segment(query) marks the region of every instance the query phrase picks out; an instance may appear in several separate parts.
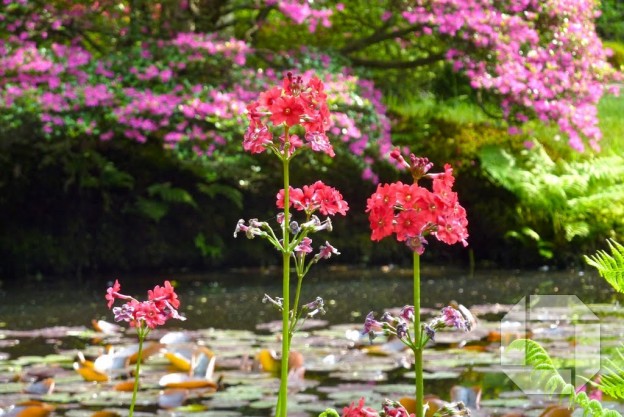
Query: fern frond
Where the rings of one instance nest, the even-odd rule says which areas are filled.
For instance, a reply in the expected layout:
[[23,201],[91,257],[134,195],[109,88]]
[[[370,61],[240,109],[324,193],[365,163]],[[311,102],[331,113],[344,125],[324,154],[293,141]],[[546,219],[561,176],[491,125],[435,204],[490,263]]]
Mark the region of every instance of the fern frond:
[[606,359],[607,366],[604,366],[599,383],[593,383],[593,385],[610,396],[615,398],[624,399],[624,345],[616,350],[616,355],[614,359]]
[[167,183],[159,183],[148,186],[147,191],[150,197],[159,197],[161,201],[169,203],[175,203],[186,204],[198,208],[196,203],[191,194],[187,191],[181,188],[176,187],[172,187],[170,183],[166,182]]
[[616,291],[624,293],[624,246],[614,240],[610,239],[607,241],[609,245],[611,253],[610,254],[605,251],[599,250],[596,254],[589,256],[585,256],[585,259],[588,264],[597,268],[599,273]]
[[238,190],[230,186],[216,183],[210,184],[199,183],[197,186],[198,190],[212,198],[214,198],[217,196],[222,196],[228,199],[239,209],[243,207],[243,198],[242,193]]
[[528,339],[516,339],[509,346],[510,349],[519,350],[524,350],[525,354],[525,362],[536,371],[545,372],[540,379],[543,380],[548,377],[545,385],[547,390],[553,393],[557,390],[560,390],[560,394],[568,397],[570,402],[570,407],[577,405],[584,410],[584,416],[603,417],[623,417],[616,411],[603,408],[600,402],[589,398],[585,392],[581,392],[577,393],[573,385],[566,382],[559,373],[554,363],[544,348],[538,342]]
[[570,399],[572,402],[574,391],[573,387],[564,380],[559,373],[556,366],[544,348],[538,343],[529,339],[516,339],[508,347],[513,350],[523,350],[525,355],[525,363],[533,368],[533,372],[538,372],[536,383],[544,385],[547,391],[552,394],[558,391],[563,394],[564,392],[569,395],[570,390],[568,386],[572,387]]

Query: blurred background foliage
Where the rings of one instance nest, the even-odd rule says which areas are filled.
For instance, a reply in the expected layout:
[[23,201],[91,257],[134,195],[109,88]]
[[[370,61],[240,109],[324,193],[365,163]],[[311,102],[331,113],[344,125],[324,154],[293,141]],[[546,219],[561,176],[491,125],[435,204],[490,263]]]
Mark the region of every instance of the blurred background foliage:
[[[453,165],[457,178],[457,192],[469,215],[470,249],[432,245],[424,256],[431,261],[465,264],[474,259],[477,267],[580,266],[581,255],[603,246],[605,237],[622,241],[624,222],[624,98],[605,96],[599,106],[602,152],[574,153],[556,129],[537,120],[528,121],[522,134],[510,135],[497,107],[471,88],[468,81],[441,58],[446,47],[436,35],[411,38],[409,47],[392,41],[378,29],[383,14],[388,10],[364,0],[344,1],[349,12],[334,14],[331,28],[319,26],[313,33],[287,19],[273,7],[257,8],[252,1],[194,0],[183,11],[176,0],[149,2],[137,0],[119,10],[121,2],[103,1],[99,13],[86,14],[91,20],[88,26],[78,19],[37,42],[39,47],[80,37],[83,46],[99,59],[108,58],[123,71],[134,65],[149,67],[152,58],[138,59],[144,39],[167,39],[176,32],[218,33],[244,40],[254,49],[247,57],[246,68],[318,68],[340,76],[345,73],[376,82],[391,125],[393,144],[408,146],[413,153],[429,157],[439,170],[447,162]],[[279,260],[270,246],[232,237],[236,222],[240,217],[268,219],[275,215],[275,195],[280,187],[279,167],[269,158],[247,156],[242,152],[239,119],[222,129],[233,145],[201,158],[182,146],[172,151],[163,145],[163,137],[150,138],[145,144],[130,140],[102,140],[85,134],[70,116],[60,134],[50,135],[42,132],[36,107],[27,100],[0,113],[0,280],[35,279],[55,275],[82,277],[131,271],[164,273],[247,266],[270,266]],[[292,184],[300,185],[320,179],[342,191],[351,208],[348,217],[336,220],[330,241],[343,253],[335,263],[356,264],[408,263],[411,258],[404,247],[388,240],[372,244],[364,210],[366,199],[376,188],[372,182],[362,180],[362,162],[345,145],[337,148],[336,159],[308,155],[294,160]],[[214,56],[184,70],[184,83],[232,87],[250,77],[224,57]],[[617,0],[601,1],[602,15],[596,22],[598,32],[612,52],[611,62],[617,69],[624,65],[624,6]],[[332,105],[354,118],[361,130],[379,122],[373,102],[353,86],[352,94],[364,103],[354,108],[339,100]],[[383,183],[407,178],[378,157],[370,165]],[[59,10],[90,2],[54,0],[50,3]],[[212,119],[200,120],[202,129],[221,129]],[[162,48],[161,62],[177,58]],[[111,112],[96,115],[106,124]],[[402,2],[388,2],[398,12]],[[156,16],[152,5],[160,5]]]

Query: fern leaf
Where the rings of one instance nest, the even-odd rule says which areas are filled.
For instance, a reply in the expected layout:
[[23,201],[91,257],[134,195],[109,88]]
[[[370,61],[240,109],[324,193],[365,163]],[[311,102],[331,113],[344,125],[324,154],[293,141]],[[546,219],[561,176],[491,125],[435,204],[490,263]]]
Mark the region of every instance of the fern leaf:
[[603,417],[623,417],[617,411],[604,409],[598,401],[590,399],[585,392],[581,392],[577,393],[573,385],[566,382],[558,372],[554,363],[544,348],[538,342],[528,339],[516,339],[509,346],[510,349],[519,350],[524,350],[525,354],[525,362],[535,370],[546,373],[541,376],[542,383],[547,374],[547,379],[545,385],[550,392],[554,392],[560,389],[560,394],[568,397],[570,402],[570,407],[577,405],[584,410],[584,416]]
[[199,183],[197,186],[199,191],[213,198],[219,195],[227,198],[238,208],[242,208],[243,204],[243,197],[240,191],[232,187],[227,185],[214,183],[212,184],[207,184]]
[[616,360],[606,359],[607,366],[604,366],[599,383],[594,383],[593,385],[610,396],[615,398],[624,399],[624,346],[623,346],[616,350],[617,355]]
[[615,241],[610,239],[608,243],[611,251],[611,255],[605,251],[599,250],[596,254],[589,256],[585,256],[585,259],[588,264],[597,268],[599,273],[616,291],[624,293],[624,246]]
[[197,208],[197,204],[189,192],[181,188],[176,187],[172,187],[170,183],[158,183],[150,186],[147,190],[148,194],[152,197],[157,196],[163,201],[169,203],[174,203],[187,204]]
[[168,213],[169,209],[169,205],[160,201],[140,198],[136,202],[136,208],[138,212],[156,222],[158,222]]

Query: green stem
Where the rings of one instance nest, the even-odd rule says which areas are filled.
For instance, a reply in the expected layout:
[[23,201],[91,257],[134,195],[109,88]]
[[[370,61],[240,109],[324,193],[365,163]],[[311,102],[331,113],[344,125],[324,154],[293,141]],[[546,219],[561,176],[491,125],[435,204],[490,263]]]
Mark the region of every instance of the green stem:
[[423,417],[423,401],[424,395],[423,372],[423,346],[421,333],[420,304],[420,256],[417,252],[413,252],[413,275],[414,309],[414,341],[416,342],[413,349],[415,357],[415,382],[416,404],[416,417]]
[[[139,383],[139,377],[140,367],[142,356],[142,348],[144,339],[146,335],[141,326],[137,331],[139,340],[139,345],[137,354],[137,358],[135,370],[135,379],[133,389],[133,393],[130,406],[129,413],[129,417],[132,417],[134,412],[134,408],[136,401]],[[143,326],[143,324],[140,325]]]
[[[283,298],[282,321],[282,351],[280,381],[280,385],[276,415],[278,417],[287,417],[288,376],[288,369],[290,342],[289,332],[290,328],[290,304],[289,300],[290,296],[290,261],[291,253],[289,250],[289,234],[290,212],[289,207],[290,203],[289,186],[289,159],[286,157],[282,159],[283,163],[284,191],[284,217],[282,227],[283,240],[282,245],[283,249],[282,253],[283,259]],[[286,131],[286,137],[288,137],[288,132]]]
[[295,316],[292,323],[289,334],[289,350],[290,348],[290,344],[293,335],[295,331],[295,327],[297,324],[299,318],[298,315],[299,303],[302,284],[304,274],[298,271],[298,278],[297,285],[293,307],[294,314]]

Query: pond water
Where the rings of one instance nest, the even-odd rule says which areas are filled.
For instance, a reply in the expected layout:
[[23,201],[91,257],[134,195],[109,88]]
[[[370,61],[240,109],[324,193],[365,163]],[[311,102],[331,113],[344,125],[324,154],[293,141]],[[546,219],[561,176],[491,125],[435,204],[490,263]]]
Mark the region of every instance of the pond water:
[[[142,376],[142,388],[138,410],[146,415],[188,413],[198,417],[270,416],[278,383],[276,376],[259,369],[256,357],[265,349],[279,351],[280,343],[270,323],[280,318],[277,311],[261,301],[264,293],[278,297],[281,291],[280,272],[276,270],[249,271],[245,270],[218,274],[120,278],[123,291],[144,298],[145,291],[166,279],[174,280],[182,303],[180,309],[189,320],[151,333],[150,338],[154,343],[168,332],[182,329],[193,348],[208,347],[216,357],[215,379],[221,377],[220,391],[192,390],[184,391],[185,405],[171,410],[158,405],[163,392],[158,379],[173,370],[161,351],[147,360]],[[595,274],[576,271],[484,271],[472,275],[457,269],[424,267],[422,273],[422,304],[429,315],[453,300],[471,308],[479,320],[478,330],[467,335],[445,335],[425,354],[426,390],[446,400],[462,398],[474,403],[475,397],[468,387],[477,387],[482,394],[479,410],[473,410],[473,415],[497,415],[519,410],[525,415],[538,414],[544,406],[544,398],[530,398],[522,394],[500,369],[500,319],[520,298],[533,294],[574,295],[600,313],[611,338],[602,347],[611,349],[624,333],[618,299],[611,287]],[[91,416],[95,411],[106,410],[125,415],[129,396],[112,388],[129,372],[102,383],[85,382],[72,368],[80,350],[90,360],[102,354],[105,346],[128,347],[136,342],[132,332],[103,335],[92,331],[91,320],[112,321],[112,315],[105,305],[106,280],[94,280],[79,288],[60,284],[43,283],[4,290],[0,295],[0,409],[16,411],[12,406],[28,399],[38,399],[54,406],[53,414],[71,417]],[[318,295],[326,301],[327,313],[315,326],[300,333],[293,342],[293,349],[304,355],[305,379],[294,379],[291,416],[315,416],[327,406],[340,408],[364,396],[371,406],[378,407],[383,397],[397,398],[412,395],[411,353],[400,349],[391,341],[379,340],[373,346],[358,334],[367,313],[410,304],[412,291],[411,271],[398,268],[361,269],[339,267],[311,272],[304,285],[302,301],[311,301]],[[541,341],[555,353],[569,350],[569,332],[562,322],[556,336],[552,332]],[[55,390],[45,394],[26,393],[32,381],[50,375],[56,380]]]
[[[183,304],[181,310],[189,318],[184,324],[185,329],[198,329],[210,327],[225,329],[254,330],[258,324],[280,318],[275,310],[262,302],[263,295],[279,296],[281,292],[281,272],[277,270],[250,271],[245,270],[201,275],[172,275],[161,277],[119,277],[124,291],[142,298],[147,290],[167,279],[176,281],[177,291]],[[492,303],[515,304],[521,297],[532,294],[575,294],[584,302],[609,302],[616,299],[613,289],[596,274],[576,271],[481,271],[471,276],[464,270],[436,267],[423,267],[421,282],[422,306],[427,307],[443,306],[453,300],[467,306]],[[369,311],[380,312],[387,308],[412,304],[412,285],[411,270],[396,268],[383,268],[365,269],[339,267],[334,269],[312,270],[304,282],[302,301],[310,301],[321,295],[327,306],[326,320],[331,324],[348,323],[361,323]],[[78,287],[62,284],[46,283],[30,284],[0,291],[0,327],[15,329],[29,329],[61,325],[75,326],[88,325],[92,318],[110,320],[112,316],[103,299],[106,288],[115,280],[112,276],[109,281],[100,279]]]

